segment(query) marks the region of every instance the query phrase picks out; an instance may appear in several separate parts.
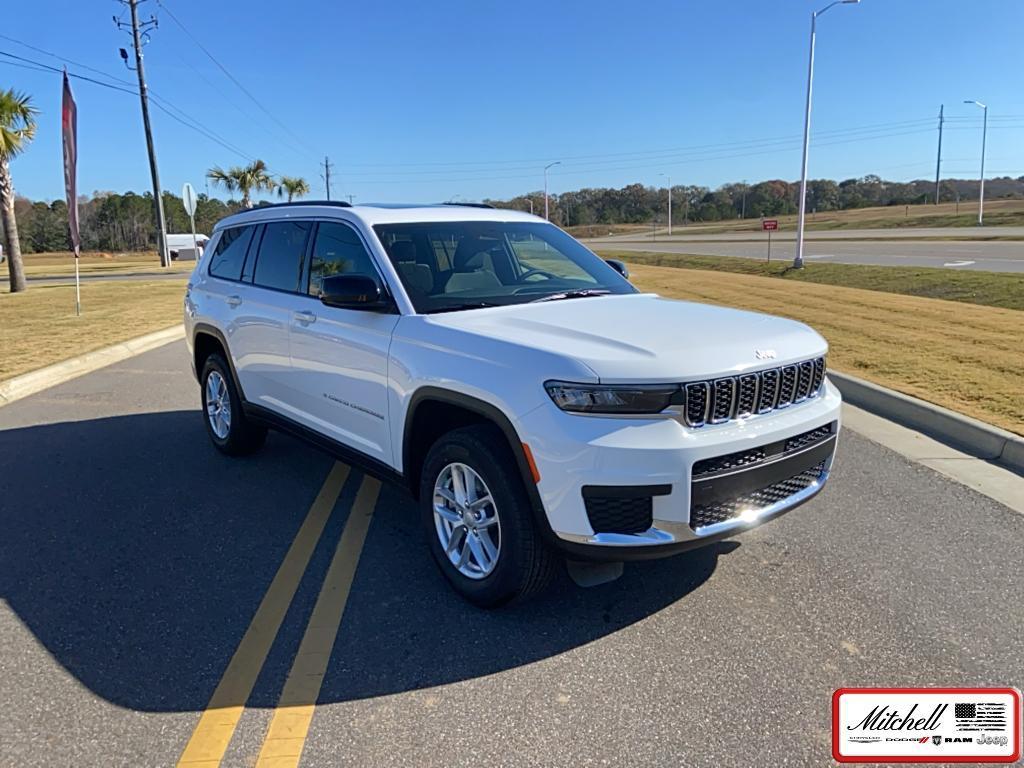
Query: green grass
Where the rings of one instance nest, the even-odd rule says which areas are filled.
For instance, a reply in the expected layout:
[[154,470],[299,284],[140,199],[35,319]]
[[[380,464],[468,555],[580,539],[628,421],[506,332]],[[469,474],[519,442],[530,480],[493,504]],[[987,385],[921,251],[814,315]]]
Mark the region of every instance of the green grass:
[[706,270],[775,278],[788,281],[833,285],[1024,311],[1024,274],[977,271],[953,271],[949,269],[821,263],[808,263],[803,270],[794,270],[788,261],[769,263],[748,258],[642,252],[629,252],[601,249],[600,256],[607,258],[618,258],[630,263],[679,268]]

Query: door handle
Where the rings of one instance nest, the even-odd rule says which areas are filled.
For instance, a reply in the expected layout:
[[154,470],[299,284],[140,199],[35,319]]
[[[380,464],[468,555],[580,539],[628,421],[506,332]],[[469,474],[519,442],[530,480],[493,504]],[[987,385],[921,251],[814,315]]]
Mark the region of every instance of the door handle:
[[317,317],[315,314],[309,311],[297,311],[293,313],[293,319],[297,322],[303,325],[308,325],[316,321]]
[[231,295],[226,298],[226,302],[228,306],[233,308],[239,306],[242,302],[242,298],[238,295]]

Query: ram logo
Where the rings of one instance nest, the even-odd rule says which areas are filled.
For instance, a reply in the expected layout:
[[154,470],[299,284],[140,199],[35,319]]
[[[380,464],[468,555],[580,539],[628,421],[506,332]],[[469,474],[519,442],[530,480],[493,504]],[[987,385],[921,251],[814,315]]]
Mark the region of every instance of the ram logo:
[[759,360],[770,360],[775,359],[777,355],[775,350],[771,349],[755,349],[755,357]]

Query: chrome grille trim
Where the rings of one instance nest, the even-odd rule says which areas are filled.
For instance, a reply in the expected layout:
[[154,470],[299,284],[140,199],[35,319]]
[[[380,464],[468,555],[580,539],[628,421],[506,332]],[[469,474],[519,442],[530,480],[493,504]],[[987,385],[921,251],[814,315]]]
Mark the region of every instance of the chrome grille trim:
[[708,416],[708,406],[710,402],[710,386],[708,382],[689,383],[684,387],[686,401],[683,409],[685,420],[688,425],[696,427],[702,426],[706,423]]
[[706,381],[686,383],[683,387],[685,401],[681,410],[686,424],[691,427],[701,427],[707,424],[719,424],[746,417],[768,413],[815,397],[823,391],[826,367],[824,358],[820,357],[795,364],[728,377],[722,377]]
[[737,383],[735,377],[715,379],[711,387],[711,402],[709,410],[709,422],[713,424],[723,423],[733,418],[735,413]]

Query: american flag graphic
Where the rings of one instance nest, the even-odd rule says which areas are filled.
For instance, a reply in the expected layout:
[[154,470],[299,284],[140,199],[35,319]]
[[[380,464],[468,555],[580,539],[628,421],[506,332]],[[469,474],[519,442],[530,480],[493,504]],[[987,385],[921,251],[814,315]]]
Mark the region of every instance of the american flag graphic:
[[955,703],[954,710],[954,717],[957,730],[964,731],[1002,731],[1007,729],[1006,705],[1002,703],[976,702],[978,703]]

